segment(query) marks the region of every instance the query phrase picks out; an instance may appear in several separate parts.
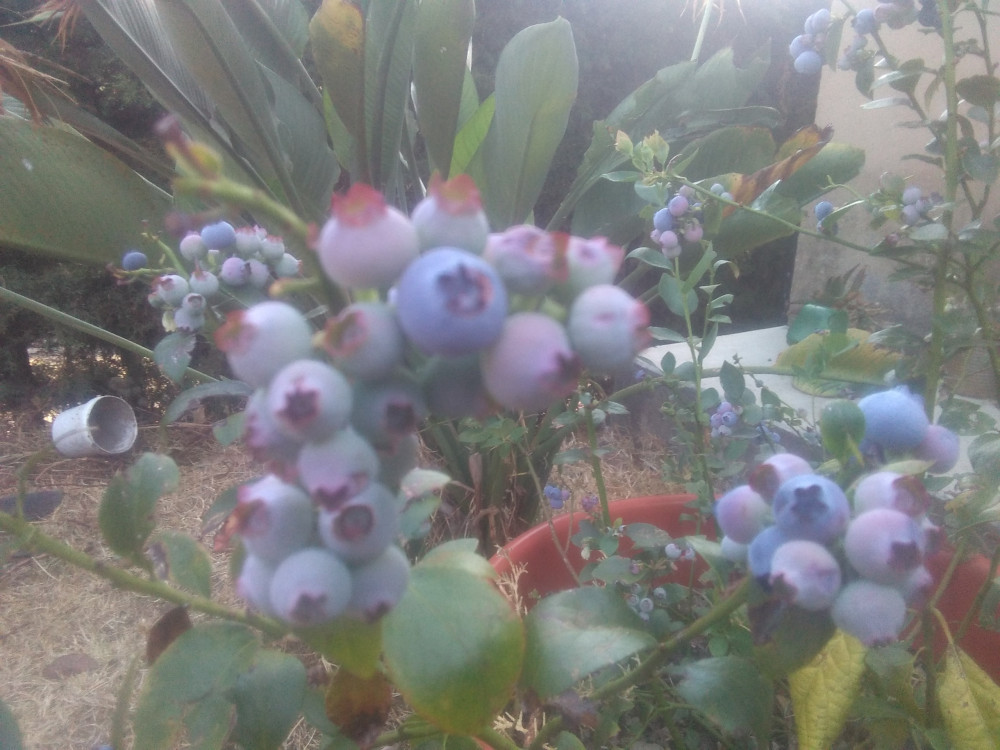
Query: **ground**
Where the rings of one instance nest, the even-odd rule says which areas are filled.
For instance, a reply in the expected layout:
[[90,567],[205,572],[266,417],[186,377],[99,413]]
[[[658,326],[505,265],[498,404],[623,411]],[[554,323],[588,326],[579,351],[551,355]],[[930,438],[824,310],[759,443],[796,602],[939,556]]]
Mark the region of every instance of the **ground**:
[[[88,750],[108,741],[116,697],[133,659],[143,669],[148,630],[172,605],[113,588],[104,580],[47,555],[16,552],[4,562],[3,547],[10,539],[0,536],[0,697],[11,707],[21,727],[26,750]],[[40,529],[108,564],[121,564],[102,541],[97,524],[98,507],[107,481],[144,451],[163,450],[171,454],[180,467],[182,490],[163,497],[156,510],[158,525],[191,534],[211,545],[211,535],[203,535],[203,515],[222,491],[252,477],[259,470],[238,447],[221,448],[214,440],[208,423],[177,423],[164,432],[155,424],[141,427],[136,447],[123,457],[66,459],[51,451],[48,425],[29,412],[7,411],[0,414],[0,498],[11,495],[17,490],[17,475],[39,451],[47,451],[26,475],[28,491],[61,490],[62,500],[51,515],[37,522]],[[600,439],[611,451],[603,460],[610,497],[663,493],[669,489],[661,480],[661,461],[656,444],[637,445],[626,433],[608,428]],[[238,606],[228,575],[228,554],[213,554],[215,598]],[[569,466],[557,480],[580,497],[592,489],[587,470]],[[286,747],[301,750],[316,746],[308,726],[295,731]],[[296,652],[296,643],[287,643],[286,648]]]

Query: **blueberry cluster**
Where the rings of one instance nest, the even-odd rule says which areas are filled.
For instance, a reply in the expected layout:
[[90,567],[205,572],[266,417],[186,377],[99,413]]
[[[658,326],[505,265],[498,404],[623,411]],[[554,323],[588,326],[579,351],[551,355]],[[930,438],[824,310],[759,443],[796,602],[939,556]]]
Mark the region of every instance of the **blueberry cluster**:
[[902,204],[900,219],[904,225],[911,226],[934,220],[929,216],[932,209],[941,202],[940,196],[926,194],[919,186],[909,186],[903,191],[901,200]]
[[[680,187],[678,191],[667,201],[666,205],[655,213],[653,219],[654,228],[650,236],[653,241],[659,244],[665,256],[669,259],[677,258],[682,250],[682,244],[696,244],[703,238],[702,216],[701,212],[702,204],[696,200],[697,193],[690,187],[685,185]],[[731,200],[732,196],[727,193],[722,185],[713,186],[713,192],[718,190],[717,194],[727,196]]]
[[[283,240],[256,226],[235,228],[227,220],[207,224],[198,232],[190,232],[178,243],[181,257],[192,264],[192,270],[186,274],[176,273],[159,275],[153,278],[148,301],[152,306],[165,311],[164,324],[168,330],[195,332],[204,328],[206,315],[224,292],[246,287],[262,290],[274,279],[294,276],[299,273],[300,261],[286,251]],[[124,271],[138,271],[148,266],[147,256],[140,251],[132,250],[124,254],[121,265]]]
[[[923,561],[937,546],[941,531],[926,518],[931,498],[918,478],[884,470],[866,474],[852,486],[853,504],[836,482],[816,473],[805,460],[786,452],[767,459],[751,473],[747,483],[736,487],[718,499],[713,512],[724,536],[721,550],[729,559],[744,563],[764,588],[789,604],[811,611],[829,611],[836,625],[868,645],[894,641],[902,631],[907,607],[919,606],[934,582]],[[866,420],[862,447],[888,453],[907,452],[934,462],[933,470],[947,470],[957,457],[957,437],[945,429],[929,425],[919,404],[908,393],[894,389],[870,395],[857,403]]]
[[548,483],[543,489],[543,493],[550,506],[554,510],[558,510],[562,509],[570,498],[571,494],[569,490]]
[[[446,417],[484,416],[499,407],[526,411],[539,410],[575,391],[582,366],[604,374],[628,367],[649,339],[646,306],[612,284],[624,253],[601,238],[584,239],[524,226],[490,234],[475,185],[466,177],[445,182],[437,179],[409,217],[388,205],[377,191],[359,183],[333,201],[332,215],[318,233],[315,248],[324,275],[361,300],[348,305],[318,330],[292,305],[272,299],[229,314],[214,336],[235,375],[255,388],[245,410],[244,438],[250,452],[270,470],[265,478],[241,488],[230,527],[242,538],[247,553],[237,589],[254,607],[297,625],[319,625],[345,614],[372,620],[392,607],[405,590],[409,566],[396,545],[401,478],[417,464],[417,426],[429,412]],[[565,311],[562,319],[537,310],[546,295],[557,301],[545,309]],[[566,502],[562,490],[545,488],[550,501]]]
[[731,435],[735,426],[739,424],[741,416],[742,407],[734,405],[728,401],[722,401],[716,408],[709,418],[711,430],[711,436],[715,438],[729,436]]
[[805,75],[816,75],[820,73],[824,63],[824,46],[826,42],[826,33],[832,21],[829,9],[822,8],[809,15],[805,22],[803,33],[795,37],[789,45],[789,53],[793,60],[793,66],[796,72]]

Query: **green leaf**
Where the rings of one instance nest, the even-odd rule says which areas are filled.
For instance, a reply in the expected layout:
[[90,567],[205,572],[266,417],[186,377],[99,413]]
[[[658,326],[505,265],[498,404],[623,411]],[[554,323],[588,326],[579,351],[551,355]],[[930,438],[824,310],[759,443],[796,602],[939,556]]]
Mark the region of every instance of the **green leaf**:
[[630,584],[642,579],[642,574],[633,572],[631,568],[632,560],[616,555],[612,555],[600,561],[590,572],[590,579],[600,581],[612,585],[618,582]]
[[487,560],[476,552],[478,542],[474,539],[457,539],[440,544],[431,549],[422,559],[420,563],[421,567],[440,567],[455,570],[460,570],[475,576],[492,580],[497,577],[497,573]]
[[27,252],[96,264],[119,262],[123,251],[137,242],[147,223],[159,226],[161,216],[170,208],[170,197],[135,173],[122,162],[87,140],[72,133],[8,116],[0,118],[0,204],[3,208],[0,224],[0,244]]
[[578,62],[570,24],[563,17],[551,22],[530,26],[516,34],[501,53],[496,70],[496,112],[484,146],[484,168],[491,179],[482,185],[484,206],[492,226],[498,230],[526,220],[540,193],[556,150],[564,135],[570,111],[577,94]]
[[245,397],[250,395],[253,390],[249,385],[241,381],[233,380],[222,380],[198,385],[181,392],[170,404],[165,411],[162,420],[164,424],[170,424],[174,422],[189,410],[200,404],[203,399],[218,397]]
[[302,710],[306,687],[306,671],[302,662],[294,656],[270,650],[259,650],[250,668],[236,679],[232,692],[232,698],[236,706],[236,723],[233,729],[233,738],[245,750],[273,750],[280,747],[297,720]]
[[370,624],[346,615],[329,624],[320,627],[298,629],[295,634],[304,642],[331,661],[361,678],[371,678],[378,670],[378,663],[382,648],[382,630],[380,622]]
[[931,222],[912,228],[909,232],[909,237],[916,242],[937,242],[947,240],[949,235],[947,227],[942,224]]
[[843,728],[852,704],[861,692],[861,678],[865,671],[866,648],[857,639],[838,630],[811,662],[788,676],[799,745],[802,750],[825,750],[831,747]]
[[446,177],[451,166],[454,142],[459,123],[459,115],[465,78],[467,55],[475,18],[474,0],[422,0],[418,10],[415,33],[413,72],[414,95],[419,125],[433,164]]
[[972,75],[958,81],[956,87],[959,95],[971,104],[983,107],[991,110],[995,103],[1000,100],[1000,81],[993,75]]
[[483,182],[482,168],[480,150],[489,132],[495,112],[495,96],[491,95],[479,105],[475,112],[462,126],[456,136],[452,154],[452,160],[449,173],[451,177],[468,172],[479,184]]
[[727,360],[722,364],[720,372],[720,381],[723,387],[723,390],[728,400],[739,403],[746,389],[745,378],[741,370],[733,364]]
[[205,750],[222,749],[229,732],[234,709],[230,695],[239,678],[251,665],[259,647],[254,633],[243,626],[227,623],[210,623],[186,631],[173,642],[154,663],[145,678],[135,715],[135,746],[150,750],[171,750],[184,737],[191,746]]
[[944,670],[937,683],[937,698],[948,734],[955,748],[962,750],[994,750],[998,747],[997,740],[1000,735],[1000,689],[976,663],[956,646],[948,645],[945,655]]
[[159,568],[156,572],[161,579],[170,581],[183,588],[206,597],[211,597],[211,583],[212,563],[207,551],[201,544],[187,534],[170,530],[161,530],[153,538],[149,553]]
[[675,673],[681,678],[676,690],[684,700],[719,724],[729,734],[745,734],[750,731],[761,741],[766,741],[769,736],[769,723],[773,700],[773,686],[752,661],[738,656],[722,656],[697,660],[676,669]]
[[168,378],[177,384],[182,380],[191,361],[196,339],[196,335],[192,333],[173,332],[164,337],[155,347],[153,353],[154,360]]
[[16,719],[11,710],[4,701],[0,700],[0,746],[6,750],[22,750],[23,747],[21,734]]
[[406,109],[409,101],[417,4],[406,0],[387,0],[369,4],[365,27],[364,58],[365,62],[364,97],[365,128],[370,177],[372,184],[390,196],[394,195],[397,187],[395,182],[400,173],[400,153]]
[[123,474],[118,474],[110,481],[101,501],[98,513],[99,523],[103,536],[113,551],[141,566],[146,568],[143,547],[155,525],[152,517],[154,506],[162,494],[175,490],[179,480],[179,472],[174,460],[165,455],[145,453]]
[[685,178],[692,181],[702,180],[722,174],[736,172],[743,174],[750,174],[771,164],[777,148],[770,131],[766,128],[729,126],[715,131],[706,136],[689,143],[681,153],[681,159],[695,156],[683,171]]
[[698,303],[697,293],[693,289],[689,289],[685,292],[680,281],[673,275],[665,274],[660,277],[658,285],[658,292],[672,313],[679,316],[685,316],[685,312],[691,312],[697,309]]
[[633,543],[637,547],[643,549],[654,549],[661,548],[675,539],[666,531],[652,524],[644,523],[630,523],[625,525],[624,529],[624,533]]
[[213,435],[220,446],[226,447],[233,444],[243,436],[245,423],[245,412],[240,412],[232,414],[213,424],[212,429]]
[[393,610],[383,618],[385,663],[395,685],[416,712],[446,732],[458,734],[474,734],[486,727],[510,699],[521,668],[524,651],[524,631],[520,621],[509,603],[490,581],[460,569],[420,564],[413,569],[406,594]]
[[643,630],[641,621],[615,592],[605,588],[585,587],[554,594],[542,600],[529,612],[525,622],[527,629],[527,648],[522,684],[531,689],[543,700],[562,693],[596,670],[615,664],[656,644],[651,635]]
[[824,449],[844,465],[852,458],[861,458],[859,447],[865,431],[865,416],[855,402],[839,399],[823,407],[820,419],[820,428]]
[[265,80],[247,45],[219,0],[155,0],[158,13],[172,45],[189,69],[197,72],[197,81],[221,116],[250,155],[250,160],[259,171],[274,178],[285,200],[299,211],[303,208],[277,133],[277,122]]

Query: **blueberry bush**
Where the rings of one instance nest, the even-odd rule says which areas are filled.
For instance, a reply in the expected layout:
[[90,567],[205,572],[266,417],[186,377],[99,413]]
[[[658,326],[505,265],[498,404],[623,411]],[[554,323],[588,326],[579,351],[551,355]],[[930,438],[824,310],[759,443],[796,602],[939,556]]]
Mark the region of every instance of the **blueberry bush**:
[[[151,748],[278,748],[301,718],[321,732],[325,747],[621,748],[654,737],[677,746],[997,747],[1000,688],[957,644],[974,618],[988,624],[999,595],[989,580],[954,634],[936,608],[961,556],[985,541],[996,518],[996,444],[986,431],[968,455],[975,473],[947,482],[958,455],[956,432],[933,421],[938,381],[929,375],[923,397],[884,384],[881,359],[852,380],[880,384],[869,396],[829,404],[818,426],[817,461],[776,450],[770,428],[786,412],[765,390],[758,403],[738,362],[721,368],[722,394],[703,388],[704,364],[731,301],[717,290],[716,274],[760,243],[798,231],[803,206],[856,175],[862,154],[812,127],[777,145],[764,125],[776,114],[744,105],[761,67],[736,68],[727,54],[664,69],[602,122],[561,211],[572,231],[542,230],[528,223],[577,82],[571,28],[562,20],[527,28],[500,57],[494,97],[478,102],[464,70],[473,3],[449,0],[360,4],[325,0],[310,20],[298,4],[167,1],[134,5],[98,0],[85,6],[90,19],[176,113],[157,128],[175,165],[170,210],[163,195],[121,217],[128,239],[100,249],[122,283],[145,284],[166,334],[150,355],[171,379],[190,385],[166,410],[167,425],[204,398],[229,397],[246,404],[215,429],[221,442],[243,441],[260,474],[222,494],[211,513],[224,519],[214,545],[229,554],[238,607],[211,598],[209,552],[192,538],[155,527],[155,504],[179,487],[180,469],[168,455],[145,453],[108,485],[99,510],[100,531],[119,562],[103,563],[30,525],[20,512],[0,513],[0,527],[27,547],[55,555],[125,588],[179,605],[152,628],[142,688],[133,669],[123,686],[110,746]],[[541,598],[525,613],[504,596],[477,537],[428,544],[428,527],[453,477],[418,465],[419,431],[455,468],[470,467],[468,447],[497,456],[499,471],[467,484],[500,509],[509,491],[502,469],[516,467],[538,504],[516,509],[528,523],[569,499],[547,477],[553,462],[581,460],[593,467],[599,495],[580,502],[587,517],[566,554],[585,558],[580,587]],[[603,485],[594,428],[630,394],[660,384],[685,386],[696,494],[689,511],[706,533],[674,537],[668,529],[617,521]],[[908,236],[951,284],[956,263],[972,263],[983,246],[947,223],[960,179],[957,108],[950,107],[942,163],[949,181],[943,204],[920,193],[879,194],[885,220],[916,218]],[[630,211],[646,222],[652,246],[624,249],[579,227],[598,218],[595,199],[609,186],[628,188]],[[771,455],[755,462],[745,481],[717,494],[710,446],[748,428],[762,433]],[[783,366],[803,379],[833,378],[855,347],[847,332],[834,326],[803,362]],[[612,392],[606,378],[633,370],[636,356],[654,338],[687,344],[691,362],[664,359],[658,371]],[[810,53],[825,54],[844,18],[821,12],[807,20],[794,67],[815,75]],[[293,636],[337,668],[324,692],[309,686],[303,662],[274,643]],[[225,371],[199,372],[196,345],[209,342],[225,356]],[[947,55],[940,83],[953,96],[987,87],[958,81]],[[41,131],[70,149],[106,160],[85,137]],[[24,143],[36,136],[15,114],[0,117],[0,131]],[[658,299],[682,321],[679,329],[649,324],[651,302]],[[917,9],[881,2],[872,19],[891,25]],[[15,749],[22,744],[7,708],[0,702],[0,739]],[[950,543],[957,549],[942,577],[930,573],[932,557]],[[955,51],[951,8],[942,0],[941,31],[945,49]],[[816,233],[834,238],[838,209],[830,204]],[[563,438],[578,429],[588,437],[585,449],[562,452]],[[299,57],[308,39],[322,89]],[[937,629],[947,634],[944,651],[922,648]],[[631,289],[651,268],[658,279],[651,289]],[[31,460],[21,469],[22,495],[30,480]],[[931,366],[945,345],[931,337]],[[192,627],[187,609],[211,616]]]

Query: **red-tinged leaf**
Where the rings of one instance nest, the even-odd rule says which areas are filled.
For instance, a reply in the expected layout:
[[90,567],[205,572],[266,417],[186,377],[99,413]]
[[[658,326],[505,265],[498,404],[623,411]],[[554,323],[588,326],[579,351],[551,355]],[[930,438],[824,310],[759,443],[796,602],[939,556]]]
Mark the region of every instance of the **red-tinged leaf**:
[[391,683],[381,672],[366,678],[357,676],[346,670],[340,670],[333,677],[326,691],[325,708],[327,717],[347,736],[363,748],[369,747],[380,732],[388,718],[393,699]]
[[147,663],[152,665],[161,654],[183,633],[191,628],[192,624],[186,606],[178,606],[169,610],[154,623],[147,636],[146,657]]

